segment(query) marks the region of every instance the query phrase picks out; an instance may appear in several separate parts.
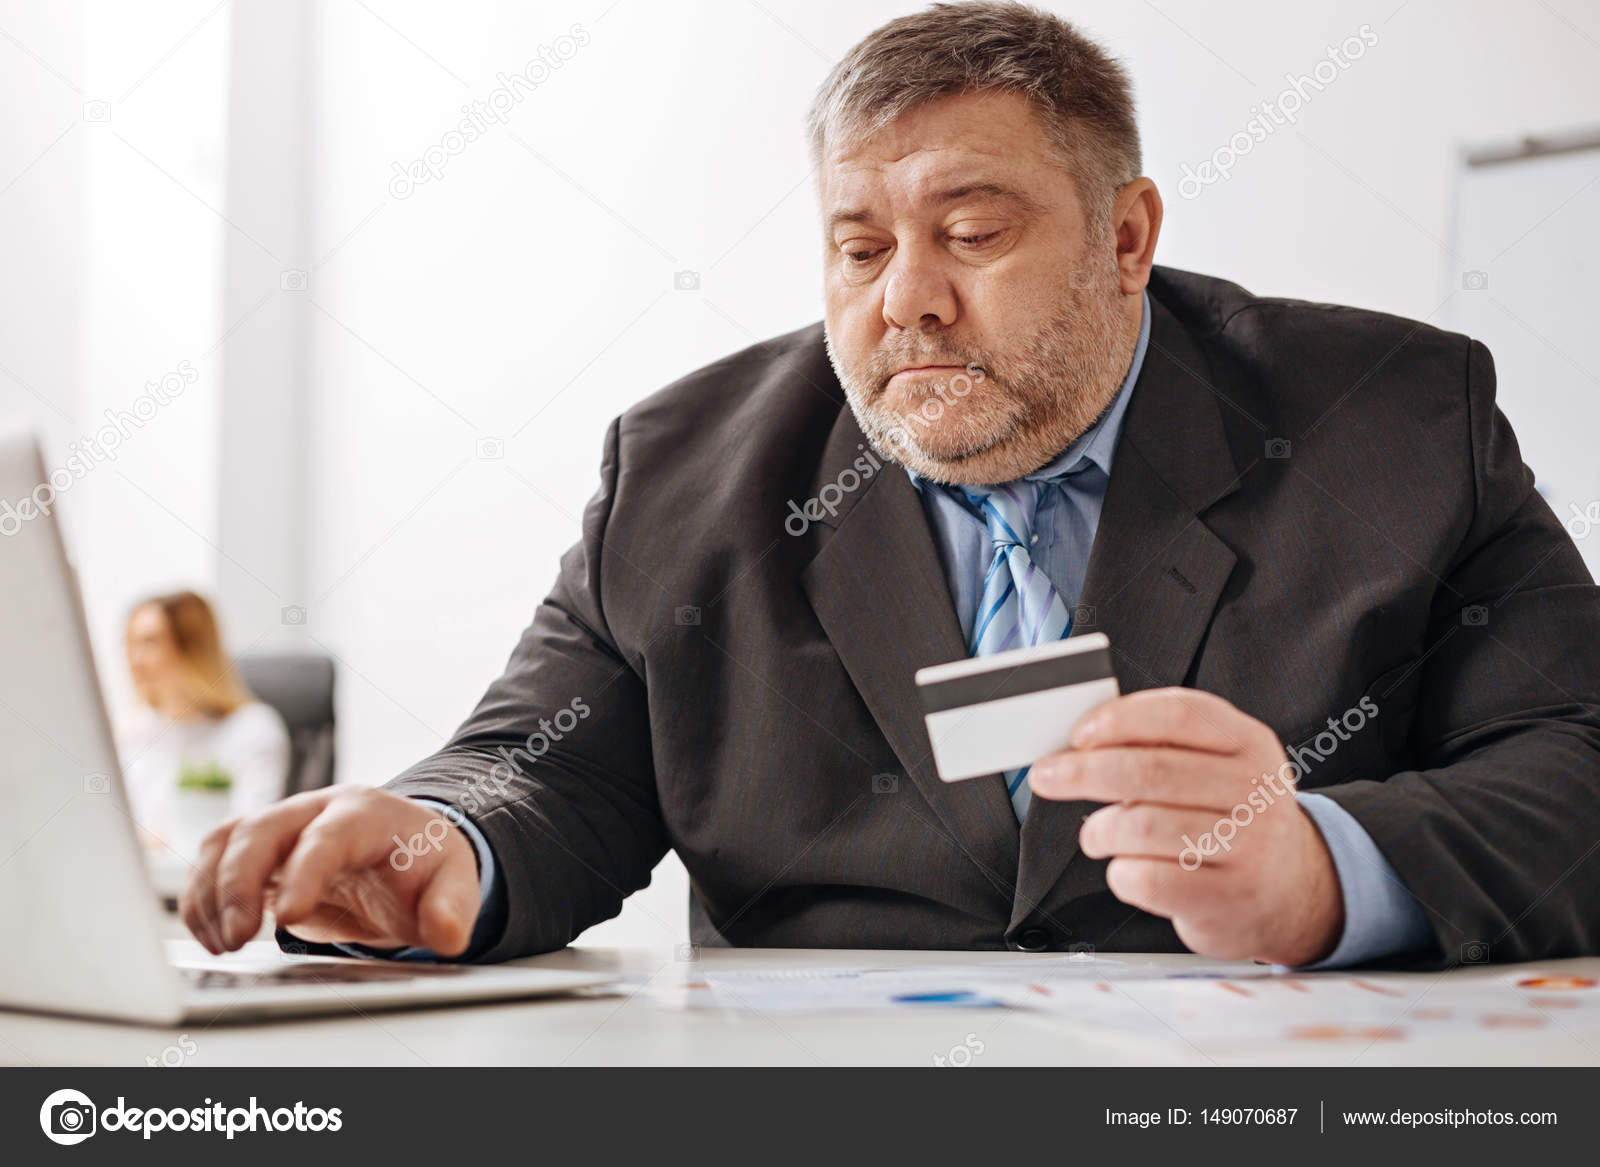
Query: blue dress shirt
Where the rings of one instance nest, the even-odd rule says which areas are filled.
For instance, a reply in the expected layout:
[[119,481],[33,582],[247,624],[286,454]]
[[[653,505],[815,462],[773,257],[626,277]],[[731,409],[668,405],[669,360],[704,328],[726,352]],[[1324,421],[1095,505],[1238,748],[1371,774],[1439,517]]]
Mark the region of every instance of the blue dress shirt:
[[[1070,613],[1079,601],[1125,412],[1149,344],[1151,311],[1147,293],[1143,298],[1139,338],[1130,367],[1114,401],[1097,422],[1051,462],[1026,479],[1061,478],[1041,492],[1031,557],[1052,581]],[[1360,824],[1336,802],[1315,793],[1299,793],[1297,799],[1319,829],[1331,852],[1346,906],[1344,930],[1334,951],[1315,968],[1341,967],[1427,946],[1432,933],[1425,914]],[[907,471],[920,494],[967,643],[993,549],[984,522],[963,498]],[[450,814],[476,848],[480,870],[480,912],[469,952],[486,943],[485,926],[506,889],[486,837],[464,816]],[[398,959],[434,959],[432,951],[415,947],[381,954],[355,946],[339,946],[355,955],[384,955]],[[451,809],[432,799],[419,799],[445,811]]]

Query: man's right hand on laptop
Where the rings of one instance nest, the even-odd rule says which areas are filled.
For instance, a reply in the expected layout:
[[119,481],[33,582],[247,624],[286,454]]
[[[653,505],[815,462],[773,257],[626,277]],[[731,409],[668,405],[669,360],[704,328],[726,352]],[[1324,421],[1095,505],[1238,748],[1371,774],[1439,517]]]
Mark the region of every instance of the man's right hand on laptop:
[[196,938],[213,955],[239,948],[257,934],[267,909],[298,938],[313,942],[362,944],[380,948],[422,946],[448,958],[467,948],[480,905],[478,866],[472,842],[434,808],[378,789],[334,787],[299,794],[218,827],[205,838],[195,869],[180,900],[180,916]]

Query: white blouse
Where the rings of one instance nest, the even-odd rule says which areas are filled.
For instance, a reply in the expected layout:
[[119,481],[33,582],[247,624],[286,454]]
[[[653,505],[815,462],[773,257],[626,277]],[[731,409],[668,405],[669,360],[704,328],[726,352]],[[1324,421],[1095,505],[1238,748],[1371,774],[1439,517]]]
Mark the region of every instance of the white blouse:
[[142,831],[171,846],[177,842],[183,826],[179,823],[178,782],[184,768],[217,766],[233,777],[227,813],[235,815],[262,807],[285,796],[290,763],[290,741],[284,722],[275,709],[254,700],[223,717],[196,717],[175,721],[142,704],[119,719],[116,730],[119,755],[134,818]]

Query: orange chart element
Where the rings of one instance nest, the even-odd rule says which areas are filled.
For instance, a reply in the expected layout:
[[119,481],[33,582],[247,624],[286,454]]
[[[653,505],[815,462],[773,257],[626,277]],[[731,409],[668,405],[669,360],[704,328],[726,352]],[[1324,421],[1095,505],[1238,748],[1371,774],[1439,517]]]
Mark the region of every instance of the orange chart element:
[[1571,990],[1594,989],[1600,982],[1593,978],[1574,976],[1534,976],[1518,980],[1516,984],[1519,988],[1539,990]]
[[1308,1025],[1291,1027],[1287,1033],[1288,1038],[1302,1040],[1326,1040],[1359,1039],[1374,1041],[1383,1040],[1400,1040],[1405,1036],[1404,1031],[1394,1027],[1362,1027],[1330,1024],[1326,1025]]
[[1547,1023],[1546,1017],[1536,1014],[1489,1014],[1481,1018],[1481,1023],[1485,1028],[1511,1029],[1535,1029],[1544,1027]]

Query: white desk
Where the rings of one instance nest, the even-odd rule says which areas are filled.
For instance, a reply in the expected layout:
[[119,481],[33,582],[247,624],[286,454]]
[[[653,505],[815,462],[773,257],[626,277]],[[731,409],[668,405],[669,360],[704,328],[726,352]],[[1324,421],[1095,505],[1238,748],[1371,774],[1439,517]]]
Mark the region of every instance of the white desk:
[[[1509,1032],[1399,1044],[1339,1040],[1317,1045],[1266,1043],[1241,1051],[1198,1050],[1184,1042],[1131,1044],[1108,1039],[1048,1018],[1011,1010],[942,1008],[924,1013],[764,1014],[674,1010],[641,996],[622,995],[395,1012],[249,1025],[192,1025],[170,1030],[0,1012],[0,1062],[8,1064],[82,1064],[143,1066],[151,1056],[198,1067],[240,1065],[929,1065],[973,1034],[984,1046],[973,1065],[1264,1064],[1600,1065],[1600,1039],[1552,1025],[1539,1032]],[[678,961],[671,950],[576,948],[526,961],[531,965],[647,974],[660,983],[677,983],[697,971],[810,966],[1059,961],[1057,957],[1007,953],[856,952],[817,950],[703,950],[698,963]],[[1531,968],[1600,977],[1600,959],[1544,962]],[[1448,973],[1451,979],[1506,975],[1508,966],[1475,966]],[[1375,983],[1435,974],[1373,974]],[[1154,958],[1180,967],[1199,958],[1167,956]]]

